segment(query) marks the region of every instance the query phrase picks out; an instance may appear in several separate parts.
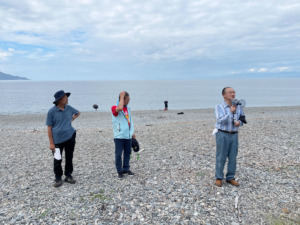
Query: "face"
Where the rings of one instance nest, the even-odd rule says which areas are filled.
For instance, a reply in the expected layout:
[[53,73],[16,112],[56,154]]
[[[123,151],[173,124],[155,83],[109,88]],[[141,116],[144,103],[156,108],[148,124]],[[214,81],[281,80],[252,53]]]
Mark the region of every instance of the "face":
[[67,105],[68,103],[68,96],[66,95],[64,95],[59,101],[58,103],[63,105]]
[[235,92],[233,88],[226,88],[225,93],[224,92],[223,96],[225,100],[230,100],[235,99]]
[[128,96],[126,96],[124,100],[124,105],[128,105],[130,100],[130,97]]

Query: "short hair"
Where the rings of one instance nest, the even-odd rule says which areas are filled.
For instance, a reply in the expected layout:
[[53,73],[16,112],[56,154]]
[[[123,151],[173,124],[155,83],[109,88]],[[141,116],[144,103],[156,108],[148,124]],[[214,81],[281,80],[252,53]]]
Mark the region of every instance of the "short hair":
[[224,95],[226,91],[226,89],[231,88],[233,87],[224,87],[222,90],[222,95]]
[[[129,96],[129,93],[125,91],[124,100],[126,96]],[[119,96],[119,102],[120,100],[120,94]]]

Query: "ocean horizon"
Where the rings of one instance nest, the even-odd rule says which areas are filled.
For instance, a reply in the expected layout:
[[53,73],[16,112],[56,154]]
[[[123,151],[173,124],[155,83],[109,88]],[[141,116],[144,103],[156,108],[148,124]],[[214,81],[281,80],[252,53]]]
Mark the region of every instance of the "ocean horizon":
[[72,93],[68,103],[82,112],[88,112],[95,111],[92,106],[95,104],[99,105],[98,111],[106,112],[110,111],[111,106],[116,104],[118,99],[118,94],[123,90],[129,92],[131,100],[130,103],[131,110],[162,110],[164,107],[164,101],[168,100],[170,110],[198,109],[213,108],[219,103],[223,101],[221,93],[222,88],[229,86],[233,87],[236,91],[236,99],[245,99],[247,103],[246,107],[296,106],[300,105],[300,78],[250,79],[240,78],[242,79],[212,79],[190,80],[150,80],[98,81],[0,81],[0,115],[23,114],[35,114],[46,113],[53,105],[54,98],[53,96],[56,91],[61,90]]

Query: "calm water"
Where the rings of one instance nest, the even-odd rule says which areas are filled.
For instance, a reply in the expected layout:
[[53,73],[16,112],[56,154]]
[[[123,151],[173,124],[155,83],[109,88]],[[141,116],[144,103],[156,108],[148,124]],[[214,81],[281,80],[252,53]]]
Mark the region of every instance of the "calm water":
[[232,86],[236,91],[236,97],[245,99],[247,102],[247,107],[270,106],[291,106],[300,105],[300,79],[234,79],[230,80],[226,79],[217,79],[213,80],[179,81],[61,81],[57,82],[51,81],[42,82],[32,81],[0,81],[0,114],[19,114],[46,113],[51,106],[54,99],[53,95],[57,91],[62,89],[72,93],[69,99],[69,104],[81,111],[94,111],[92,104],[98,104],[100,111],[109,111],[111,106],[117,102],[119,92],[126,89],[130,94],[131,100],[130,105],[132,110],[158,110],[164,108],[164,100],[169,100],[169,109],[177,109],[175,110],[188,109],[213,108],[218,103],[222,101],[221,91],[224,86]]

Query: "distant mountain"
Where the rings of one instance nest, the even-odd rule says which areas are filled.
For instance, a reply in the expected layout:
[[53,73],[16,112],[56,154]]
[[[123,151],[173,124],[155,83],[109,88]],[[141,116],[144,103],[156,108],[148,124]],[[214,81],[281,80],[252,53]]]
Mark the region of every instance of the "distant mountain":
[[0,72],[0,80],[29,80],[28,78],[24,77],[15,76],[7,74]]

